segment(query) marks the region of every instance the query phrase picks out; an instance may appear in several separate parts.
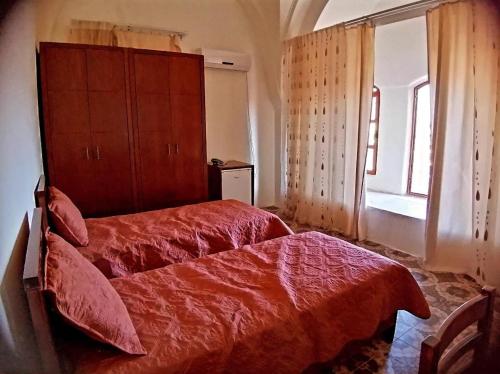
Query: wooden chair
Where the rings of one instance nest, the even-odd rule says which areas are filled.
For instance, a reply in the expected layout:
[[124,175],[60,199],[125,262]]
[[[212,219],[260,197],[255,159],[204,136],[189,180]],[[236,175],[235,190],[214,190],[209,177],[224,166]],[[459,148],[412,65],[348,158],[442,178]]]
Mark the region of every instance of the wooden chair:
[[[419,374],[429,374],[446,373],[466,353],[473,350],[474,354],[473,359],[468,366],[478,362],[482,355],[486,353],[490,335],[493,316],[493,312],[495,293],[495,289],[491,287],[486,286],[481,290],[481,294],[465,303],[456,310],[444,321],[437,334],[426,338],[421,345],[421,352],[419,368]],[[468,335],[443,355],[443,353],[449,345],[462,331],[477,321],[477,332]]]

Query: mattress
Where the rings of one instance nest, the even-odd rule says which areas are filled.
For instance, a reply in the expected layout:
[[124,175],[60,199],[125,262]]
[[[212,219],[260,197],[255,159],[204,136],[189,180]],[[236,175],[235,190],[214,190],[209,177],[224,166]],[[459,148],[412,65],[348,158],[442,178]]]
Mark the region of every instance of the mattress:
[[293,233],[287,225],[276,215],[235,200],[222,200],[179,207],[133,214],[85,220],[89,237],[89,245],[85,247],[78,247],[79,251],[109,278],[126,276],[132,274],[162,267],[171,264],[183,262],[218,252],[239,248],[245,245],[272,239]]
[[428,318],[430,314],[428,305],[418,285],[408,270],[396,262],[343,241],[317,232],[309,232],[280,238],[248,246],[236,251],[223,252],[194,260],[110,281],[124,301],[141,341],[148,354],[144,356],[130,356],[102,346],[85,350],[79,349],[73,362],[76,373],[299,373],[313,363],[326,361],[335,357],[348,342],[372,337],[380,323],[388,319],[398,310],[405,310],[421,318]]

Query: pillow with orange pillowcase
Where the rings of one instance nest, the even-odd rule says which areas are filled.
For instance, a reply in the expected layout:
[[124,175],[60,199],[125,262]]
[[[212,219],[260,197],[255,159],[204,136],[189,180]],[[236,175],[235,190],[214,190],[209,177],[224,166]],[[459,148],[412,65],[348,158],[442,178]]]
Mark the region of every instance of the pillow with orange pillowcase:
[[58,234],[74,246],[87,246],[89,242],[88,237],[88,233],[86,225],[81,213],[68,196],[58,189],[52,186],[48,188],[49,199],[48,206],[50,218]]
[[76,248],[54,233],[48,232],[46,236],[47,242],[47,249],[45,275],[45,291],[51,294],[55,302],[56,309],[67,321],[95,340],[109,344],[127,353],[137,355],[146,354],[131,320],[125,305],[117,292],[99,270],[79,253]]

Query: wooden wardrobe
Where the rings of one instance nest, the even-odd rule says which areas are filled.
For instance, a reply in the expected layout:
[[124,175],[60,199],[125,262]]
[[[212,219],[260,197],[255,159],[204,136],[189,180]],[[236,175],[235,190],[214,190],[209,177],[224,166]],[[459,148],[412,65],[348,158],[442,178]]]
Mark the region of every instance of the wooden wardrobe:
[[42,129],[44,160],[49,184],[59,188],[73,200],[85,216],[101,216],[162,208],[207,200],[207,181],[203,57],[198,55],[112,47],[54,43],[40,43],[39,72],[43,114]]

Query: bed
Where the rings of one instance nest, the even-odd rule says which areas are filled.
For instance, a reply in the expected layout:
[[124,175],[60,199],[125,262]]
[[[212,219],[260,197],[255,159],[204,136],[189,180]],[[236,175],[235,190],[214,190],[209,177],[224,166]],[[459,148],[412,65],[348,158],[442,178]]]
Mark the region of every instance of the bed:
[[[407,269],[398,263],[335,238],[319,233],[312,232],[287,236],[256,244],[248,245],[236,251],[227,251],[109,281],[124,302],[147,354],[143,356],[131,356],[88,340],[80,345],[62,344],[72,352],[64,357],[71,357],[70,371],[78,373],[191,373],[207,372],[256,373],[260,372],[299,373],[314,363],[333,359],[349,342],[372,337],[382,326],[394,328],[396,311],[406,310],[421,318],[429,318],[430,311],[419,287]],[[41,226],[41,213],[38,209],[34,214],[26,259],[24,280],[36,333],[46,372],[57,373],[62,371],[61,359],[47,310],[42,285],[44,244]]]
[[[240,248],[247,244],[251,244],[291,234],[292,230],[277,216],[271,213],[235,200],[221,200],[140,213],[99,218],[85,219],[90,243],[77,249],[88,259],[108,278],[127,276],[136,273],[190,260],[217,252]],[[36,206],[46,209],[46,188],[42,175],[35,193]]]

